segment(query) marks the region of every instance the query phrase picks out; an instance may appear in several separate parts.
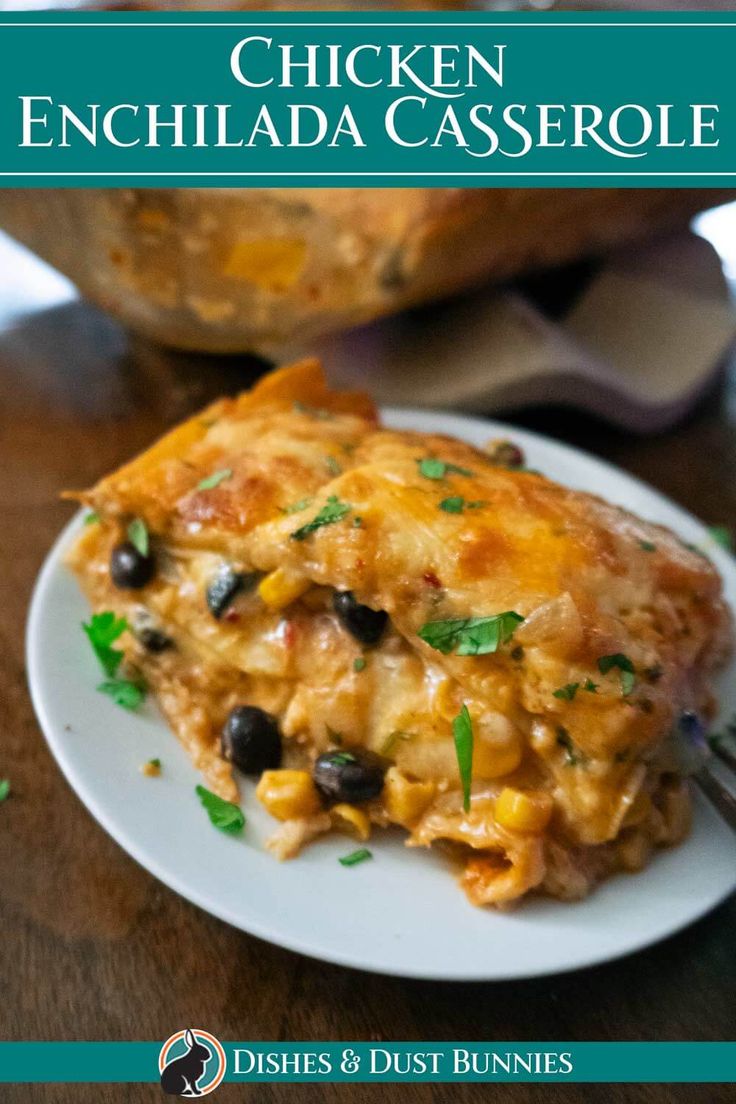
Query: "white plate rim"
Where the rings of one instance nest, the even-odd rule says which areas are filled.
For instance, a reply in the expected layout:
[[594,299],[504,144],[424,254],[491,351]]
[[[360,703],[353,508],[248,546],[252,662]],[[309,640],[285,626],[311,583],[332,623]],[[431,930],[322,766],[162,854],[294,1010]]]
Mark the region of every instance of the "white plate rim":
[[[671,937],[711,912],[736,890],[736,867],[731,882],[698,904],[682,919],[656,933],[634,937],[613,952],[583,954],[530,972],[522,966],[512,966],[489,973],[479,970],[457,970],[450,966],[429,970],[406,964],[390,968],[358,954],[330,947],[306,936],[297,938],[273,930],[273,926],[250,920],[246,926],[241,916],[199,892],[196,888],[169,872],[152,852],[133,843],[94,792],[79,776],[63,738],[63,729],[47,711],[40,666],[43,649],[41,627],[45,611],[45,598],[57,572],[66,570],[61,562],[63,552],[82,525],[83,512],[78,513],[65,526],[48,552],[34,587],[29,608],[26,632],[26,658],[30,695],[43,735],[66,781],[94,818],[125,852],[153,876],[184,899],[235,928],[264,941],[311,958],[381,975],[436,981],[463,982],[505,981],[550,976],[576,971],[623,958]],[[690,540],[703,540],[708,530],[697,518],[644,481],[587,452],[550,437],[500,421],[429,408],[386,407],[381,410],[384,425],[396,428],[410,428],[467,438],[474,432],[491,437],[512,437],[526,449],[530,444],[551,447],[573,462],[580,461],[591,471],[627,483],[664,504]],[[718,547],[709,548],[709,554],[724,577],[730,572],[736,580],[736,563]],[[701,794],[696,794],[696,809],[717,816]],[[562,909],[576,909],[576,903],[555,902]],[[449,878],[447,893],[461,893]]]

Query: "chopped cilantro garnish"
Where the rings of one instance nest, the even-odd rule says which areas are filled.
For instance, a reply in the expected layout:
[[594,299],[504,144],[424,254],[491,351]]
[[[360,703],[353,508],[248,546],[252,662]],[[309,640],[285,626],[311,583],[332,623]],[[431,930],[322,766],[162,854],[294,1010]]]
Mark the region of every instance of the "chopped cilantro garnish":
[[412,739],[414,734],[398,730],[395,730],[389,734],[381,748],[380,754],[387,757],[393,750],[396,745],[399,741],[408,741]]
[[197,490],[207,490],[216,488],[224,481],[232,477],[233,473],[231,468],[226,468],[216,471],[211,475],[202,479],[197,485]]
[[470,795],[472,778],[473,736],[472,721],[467,707],[464,703],[461,710],[452,723],[452,728],[463,794],[463,810],[468,813],[470,807]]
[[10,793],[11,787],[10,781],[7,779],[0,779],[0,804],[7,799]]
[[291,539],[302,541],[312,533],[322,527],[340,521],[350,512],[351,508],[349,504],[340,502],[336,495],[330,495],[313,520],[301,527],[291,534]]
[[128,538],[140,554],[144,557],[148,557],[150,549],[150,543],[148,530],[145,521],[137,516],[130,523],[127,530]]
[[653,543],[647,540],[639,540],[638,542],[639,546],[642,550],[650,553],[655,552],[657,546]]
[[418,632],[419,637],[432,647],[446,655],[455,650],[458,656],[480,655],[496,652],[499,646],[506,643],[512,636],[519,623],[525,619],[513,610],[491,616],[443,620],[425,623]]
[[439,508],[445,512],[455,514],[461,514],[466,510],[470,510],[479,509],[488,505],[487,501],[479,500],[470,501],[461,496],[451,496],[442,500],[439,504]]
[[338,753],[331,757],[331,761],[335,764],[340,765],[347,765],[356,762],[356,757],[350,752],[344,751]]
[[97,687],[98,691],[107,695],[118,705],[130,711],[136,710],[144,700],[146,695],[146,688],[143,682],[117,678],[112,678],[102,683]]
[[429,457],[417,460],[420,474],[427,479],[436,480],[443,480],[447,474],[457,474],[470,477],[474,474],[467,469],[451,463],[447,463],[435,458]]
[[305,498],[289,506],[281,508],[281,512],[288,516],[307,508],[312,503],[313,499],[311,498]]
[[583,686],[583,690],[592,693],[596,693],[598,688],[598,684],[594,683],[589,677],[585,682]]
[[733,551],[734,547],[733,543],[733,539],[729,528],[723,525],[710,526],[708,530],[711,539],[717,544],[728,551]]
[[129,628],[125,618],[117,618],[113,611],[105,611],[100,613],[93,614],[89,624],[83,623],[82,626],[105,673],[109,679],[114,679],[123,657],[123,652],[112,648],[112,644]]
[[160,758],[153,758],[147,761],[149,765],[157,769],[161,769],[161,762]]
[[567,765],[573,766],[577,765],[583,761],[584,757],[575,746],[567,730],[563,726],[558,726],[556,734],[556,738],[557,744],[565,749]]
[[343,469],[335,457],[328,455],[325,460],[328,470],[332,475],[337,476],[341,474]]
[[91,511],[86,514],[84,521],[84,525],[86,526],[99,523],[100,519],[100,515],[95,511]]
[[195,790],[213,825],[222,831],[235,834],[241,832],[245,824],[245,817],[239,806],[221,798],[201,785],[196,785]]
[[366,666],[366,662],[365,658],[361,657],[357,657],[353,663],[353,670],[358,673],[364,670]]
[[553,696],[561,700],[573,701],[580,685],[578,682],[566,684],[553,692]]
[[615,668],[620,671],[621,685],[623,696],[628,696],[633,690],[635,683],[635,670],[632,662],[628,656],[620,653],[616,653],[598,658],[598,667],[601,673],[605,675]]
[[353,519],[353,528],[361,528],[363,523],[363,519],[359,516],[355,516]]
[[372,852],[365,848],[361,848],[345,856],[339,857],[340,864],[346,867],[350,867],[358,864],[366,860],[372,859]]

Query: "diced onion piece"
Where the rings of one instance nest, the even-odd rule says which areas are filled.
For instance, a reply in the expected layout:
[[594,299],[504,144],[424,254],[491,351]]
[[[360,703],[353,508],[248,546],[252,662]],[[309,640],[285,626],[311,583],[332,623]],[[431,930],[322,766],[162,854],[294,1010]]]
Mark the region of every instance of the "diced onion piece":
[[556,598],[551,600],[536,608],[516,631],[513,641],[523,645],[542,645],[560,655],[566,654],[580,643],[583,629],[579,612],[575,603],[570,594],[566,592]]

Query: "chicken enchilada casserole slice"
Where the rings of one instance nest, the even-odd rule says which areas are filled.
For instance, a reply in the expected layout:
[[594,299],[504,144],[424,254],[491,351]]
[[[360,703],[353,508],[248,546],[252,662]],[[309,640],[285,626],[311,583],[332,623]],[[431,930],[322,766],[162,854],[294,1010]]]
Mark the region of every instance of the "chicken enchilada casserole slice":
[[308,361],[271,373],[247,394],[215,403],[79,498],[94,513],[69,556],[98,617],[115,626],[116,655],[132,684],[149,688],[212,791],[229,802],[239,797],[234,767],[258,778],[256,795],[278,822],[268,847],[280,858],[294,857],[309,840],[334,829],[366,840],[378,828],[396,825],[412,847],[440,846],[457,863],[463,888],[473,903],[505,906],[533,890],[573,900],[615,869],[641,869],[654,846],[676,843],[688,832],[689,796],[675,753],[678,729],[704,723],[714,714],[712,679],[730,651],[731,624],[718,575],[708,559],[667,531],[589,494],[572,491],[520,466],[512,448],[485,452],[448,437],[384,429],[366,395],[330,391],[317,362]]

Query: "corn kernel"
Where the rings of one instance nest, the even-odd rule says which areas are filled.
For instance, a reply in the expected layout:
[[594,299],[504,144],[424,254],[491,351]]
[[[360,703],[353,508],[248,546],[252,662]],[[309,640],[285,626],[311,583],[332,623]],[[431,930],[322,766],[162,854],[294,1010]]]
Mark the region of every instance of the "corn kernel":
[[501,777],[514,771],[520,764],[523,752],[520,738],[516,732],[504,740],[486,739],[481,729],[476,734],[473,750],[472,772],[473,778],[491,779]]
[[307,247],[304,240],[295,238],[275,238],[236,242],[223,269],[226,276],[252,283],[264,290],[274,292],[284,291],[295,283],[301,275],[307,261]]
[[258,585],[258,593],[263,602],[272,609],[279,610],[287,606],[301,596],[310,587],[310,580],[301,574],[287,572],[284,568],[279,567],[264,577]]
[[365,811],[347,803],[341,803],[334,806],[331,810],[331,815],[333,819],[333,825],[339,830],[346,830],[362,841],[367,840],[370,836],[370,820]]
[[520,791],[506,786],[495,801],[495,820],[504,827],[517,831],[536,833],[543,831],[551,818],[553,807],[553,800],[550,794],[539,791]]
[[284,769],[265,771],[262,775],[256,789],[256,797],[273,816],[281,821],[312,816],[321,811],[322,807],[319,795],[310,774],[305,771]]
[[408,826],[416,822],[434,798],[436,791],[436,784],[432,781],[411,780],[396,767],[392,766],[385,775],[383,799],[387,814],[392,821],[401,825]]

